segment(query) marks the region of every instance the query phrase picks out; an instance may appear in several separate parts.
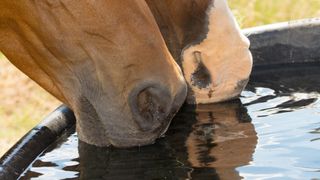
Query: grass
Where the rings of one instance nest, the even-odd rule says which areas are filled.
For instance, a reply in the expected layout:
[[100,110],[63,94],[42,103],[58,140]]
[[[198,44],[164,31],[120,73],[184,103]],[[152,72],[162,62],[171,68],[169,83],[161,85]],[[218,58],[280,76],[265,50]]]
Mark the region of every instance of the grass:
[[[0,52],[0,156],[21,137],[34,126],[50,112],[56,108],[61,103],[42,89],[9,63]],[[243,28],[278,22],[311,17],[320,17],[320,0],[228,0],[229,4],[238,21]]]
[[53,97],[18,70],[6,60],[4,56],[0,53],[0,124],[0,157],[4,153],[18,140],[27,132],[33,127],[50,112],[56,108],[60,103]]
[[242,28],[256,26],[278,22],[281,22],[291,20],[306,18],[316,17],[320,17],[320,0],[228,0],[229,4],[231,8]]

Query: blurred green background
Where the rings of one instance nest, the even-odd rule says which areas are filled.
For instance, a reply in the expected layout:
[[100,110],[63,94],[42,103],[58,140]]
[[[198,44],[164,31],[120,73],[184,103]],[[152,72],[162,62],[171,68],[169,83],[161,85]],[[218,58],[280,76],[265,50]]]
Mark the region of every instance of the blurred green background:
[[[61,103],[42,89],[9,63],[0,52],[0,156],[27,132],[33,127],[50,112],[52,111]],[[228,0],[229,4],[233,12],[242,28],[255,26],[277,22],[314,17],[320,17],[320,0]]]
[[281,22],[291,20],[306,18],[316,17],[320,17],[320,0],[228,0],[230,6],[238,21],[242,28],[256,26],[278,22]]

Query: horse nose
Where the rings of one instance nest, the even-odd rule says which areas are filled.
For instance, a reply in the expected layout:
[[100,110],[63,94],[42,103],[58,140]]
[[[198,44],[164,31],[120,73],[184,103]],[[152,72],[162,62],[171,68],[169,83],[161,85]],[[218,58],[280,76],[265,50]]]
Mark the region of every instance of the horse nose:
[[133,114],[133,118],[139,130],[143,132],[154,132],[161,133],[167,127],[171,120],[173,116],[178,110],[184,101],[186,96],[186,89],[187,88],[183,87],[178,90],[176,94],[170,93],[169,89],[159,84],[144,83],[139,85],[132,92],[129,98],[130,107]]

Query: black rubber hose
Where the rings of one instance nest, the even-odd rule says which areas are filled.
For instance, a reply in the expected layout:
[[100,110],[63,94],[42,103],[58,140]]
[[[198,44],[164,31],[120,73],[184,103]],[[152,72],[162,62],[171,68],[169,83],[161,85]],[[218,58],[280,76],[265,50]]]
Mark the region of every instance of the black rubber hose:
[[60,136],[62,132],[72,127],[75,123],[75,117],[73,113],[70,109],[63,105],[62,105],[53,112],[46,117],[40,124],[31,130],[14,145],[0,160],[0,180],[6,180],[17,179],[34,160],[34,159]]

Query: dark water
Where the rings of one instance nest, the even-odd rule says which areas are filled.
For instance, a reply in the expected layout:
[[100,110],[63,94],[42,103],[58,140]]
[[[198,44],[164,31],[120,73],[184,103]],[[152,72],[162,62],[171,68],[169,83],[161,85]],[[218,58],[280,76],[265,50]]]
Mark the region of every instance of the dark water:
[[128,149],[98,148],[78,141],[77,136],[72,131],[65,134],[58,143],[51,147],[38,158],[23,175],[20,179],[76,179],[80,178],[86,179],[219,179],[320,179],[320,66],[282,69],[276,70],[264,70],[260,73],[254,73],[250,83],[239,100],[220,104],[192,106],[184,106],[180,113],[176,116],[166,136],[160,139],[153,145]]

